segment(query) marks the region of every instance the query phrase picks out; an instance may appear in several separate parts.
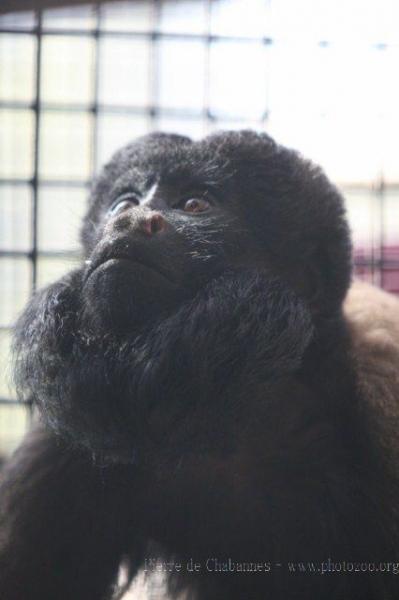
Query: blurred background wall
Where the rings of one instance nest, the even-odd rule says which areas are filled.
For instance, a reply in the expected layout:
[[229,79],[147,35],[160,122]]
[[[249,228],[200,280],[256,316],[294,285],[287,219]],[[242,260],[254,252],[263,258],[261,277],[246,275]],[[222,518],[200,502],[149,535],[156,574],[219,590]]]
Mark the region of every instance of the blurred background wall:
[[217,129],[249,127],[268,132],[283,144],[296,148],[322,165],[345,195],[355,243],[356,274],[393,292],[399,294],[399,1],[393,0],[135,0],[0,15],[0,452],[8,452],[15,446],[29,422],[29,409],[15,403],[15,395],[9,383],[10,338],[13,323],[34,287],[45,285],[72,267],[79,256],[78,231],[92,174],[121,144],[152,130],[176,131],[197,138]]

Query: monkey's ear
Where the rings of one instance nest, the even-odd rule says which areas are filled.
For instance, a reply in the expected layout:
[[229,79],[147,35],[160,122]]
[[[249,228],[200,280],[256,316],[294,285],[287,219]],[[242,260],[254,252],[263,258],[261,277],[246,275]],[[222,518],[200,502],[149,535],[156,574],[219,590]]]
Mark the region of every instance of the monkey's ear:
[[351,262],[351,243],[348,233],[336,236],[330,231],[325,233],[321,232],[319,237],[312,246],[306,257],[306,275],[307,287],[306,294],[312,313],[317,316],[330,314],[340,308],[350,284],[352,267]]
[[285,245],[281,244],[278,253],[272,253],[267,266],[270,272],[284,280],[301,297],[305,300],[313,319],[332,316],[341,310],[342,304],[350,284],[351,276],[351,248],[349,238],[334,239],[328,231],[324,236],[321,231],[319,237],[311,240],[301,240],[299,236],[292,244],[288,238]]

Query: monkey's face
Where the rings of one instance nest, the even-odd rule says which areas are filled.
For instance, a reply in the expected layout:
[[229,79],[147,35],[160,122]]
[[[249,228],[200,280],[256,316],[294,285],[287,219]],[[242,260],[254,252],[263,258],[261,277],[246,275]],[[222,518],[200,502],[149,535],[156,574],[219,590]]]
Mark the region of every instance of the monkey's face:
[[128,191],[113,194],[108,205],[102,209],[99,224],[99,234],[88,256],[83,276],[84,286],[83,295],[87,316],[113,331],[128,331],[149,320],[156,320],[192,297],[213,278],[230,269],[249,262],[249,251],[252,245],[250,237],[233,213],[224,207],[215,190],[188,182],[186,187],[170,184],[161,177],[149,187],[138,189],[131,183]]
[[249,226],[241,218],[237,195],[231,180],[234,175],[226,156],[215,154],[204,159],[204,147],[190,143],[184,138],[159,138],[149,139],[145,145],[138,143],[117,154],[99,179],[93,191],[92,205],[84,225],[83,234],[87,258],[83,276],[83,300],[85,307],[85,317],[96,328],[125,333],[157,320],[193,296],[211,280],[229,270],[247,266],[251,268],[262,262],[266,265],[266,255],[255,242]]
[[276,145],[271,138],[249,132],[223,133],[195,142],[180,136],[157,134],[142,138],[118,152],[102,172],[93,189],[90,209],[83,226],[82,235],[87,261],[83,276],[86,317],[95,326],[113,330],[128,331],[162,316],[195,294],[214,278],[227,271],[245,267],[259,269],[286,279],[290,286],[308,300],[315,313],[333,310],[340,306],[349,282],[350,245],[340,197],[319,169],[294,153]]

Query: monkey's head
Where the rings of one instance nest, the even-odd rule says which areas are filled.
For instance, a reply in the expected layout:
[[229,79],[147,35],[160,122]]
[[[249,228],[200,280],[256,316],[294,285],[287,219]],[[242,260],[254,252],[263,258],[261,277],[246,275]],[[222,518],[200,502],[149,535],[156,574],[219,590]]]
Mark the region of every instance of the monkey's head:
[[[165,398],[190,397],[190,392],[181,382],[181,375],[192,372],[196,377],[206,357],[195,354],[198,336],[207,337],[206,322],[202,331],[200,322],[183,356],[173,357],[178,345],[178,318],[162,329],[161,324],[183,310],[187,323],[194,315],[195,299],[202,298],[217,315],[219,297],[211,297],[214,283],[237,273],[255,272],[266,282],[258,305],[271,311],[266,315],[271,331],[259,341],[255,362],[265,354],[270,373],[281,376],[297,367],[310,338],[309,330],[339,315],[350,278],[350,243],[341,196],[319,169],[292,151],[278,145],[268,136],[247,131],[218,133],[198,142],[177,135],[155,134],[143,137],[118,152],[103,170],[93,187],[89,209],[81,230],[85,257],[81,267],[34,296],[21,318],[16,333],[16,379],[22,396],[34,401],[52,427],[94,451],[99,448],[119,459],[132,456],[139,439],[147,436],[140,419],[150,403],[149,394],[166,412],[172,409]],[[171,348],[169,366],[162,363],[165,345]],[[284,287],[271,286],[269,299],[267,282],[277,277]],[[250,283],[247,294],[260,294],[259,285]],[[165,428],[174,419],[161,416],[158,421]],[[217,363],[222,369],[225,350],[221,347]],[[270,341],[276,338],[281,347],[276,346],[267,354]],[[256,333],[257,325],[248,334],[248,347]],[[194,427],[185,426],[184,435],[189,438]],[[235,343],[235,332],[230,330],[230,345]],[[208,414],[203,421],[209,424],[212,418]],[[281,302],[277,296],[288,290]],[[175,427],[176,447],[180,447]],[[232,298],[237,289],[231,286]]]
[[350,243],[340,195],[318,168],[295,153],[278,145],[267,135],[244,131],[216,134],[198,142],[177,135],[153,134],[139,139],[116,153],[95,182],[91,197],[91,204],[82,229],[82,237],[87,263],[84,275],[86,313],[95,325],[125,332],[152,319],[157,319],[195,294],[212,279],[229,270],[240,268],[259,269],[285,279],[309,304],[315,315],[328,315],[339,309],[350,279]]

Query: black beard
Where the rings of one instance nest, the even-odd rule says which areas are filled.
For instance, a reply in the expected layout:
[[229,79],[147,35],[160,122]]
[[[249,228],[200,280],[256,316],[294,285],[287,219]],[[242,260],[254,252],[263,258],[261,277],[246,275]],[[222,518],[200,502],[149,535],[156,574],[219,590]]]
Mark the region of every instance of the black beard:
[[[14,340],[16,386],[21,396],[37,405],[41,414],[51,428],[74,444],[88,448],[101,460],[124,462],[137,462],[140,447],[148,455],[153,445],[152,437],[157,435],[149,426],[152,411],[160,390],[152,388],[145,375],[149,368],[148,356],[153,354],[154,332],[166,315],[182,303],[181,291],[171,283],[166,285],[162,275],[129,261],[105,262],[89,275],[83,270],[77,270],[34,296],[18,323]],[[158,290],[160,281],[164,284],[162,293]],[[132,376],[132,365],[138,376]],[[144,394],[146,402],[139,401]],[[137,402],[130,402],[133,396]]]
[[[15,340],[16,382],[21,396],[34,402],[49,425],[69,440],[108,460],[123,462],[144,462],[161,453],[174,459],[187,452],[211,451],[218,453],[232,451],[238,432],[250,413],[246,398],[265,398],[265,390],[298,368],[313,334],[310,314],[303,302],[280,281],[249,271],[226,274],[208,283],[193,299],[182,302],[172,310],[173,301],[156,318],[144,319],[142,314],[128,321],[125,329],[107,327],[119,312],[108,306],[107,299],[116,280],[131,289],[124,269],[93,273],[85,285],[81,271],[76,271],[34,296],[18,323]],[[125,310],[133,312],[130,296],[128,300],[120,298]],[[151,309],[155,311],[157,299]]]

